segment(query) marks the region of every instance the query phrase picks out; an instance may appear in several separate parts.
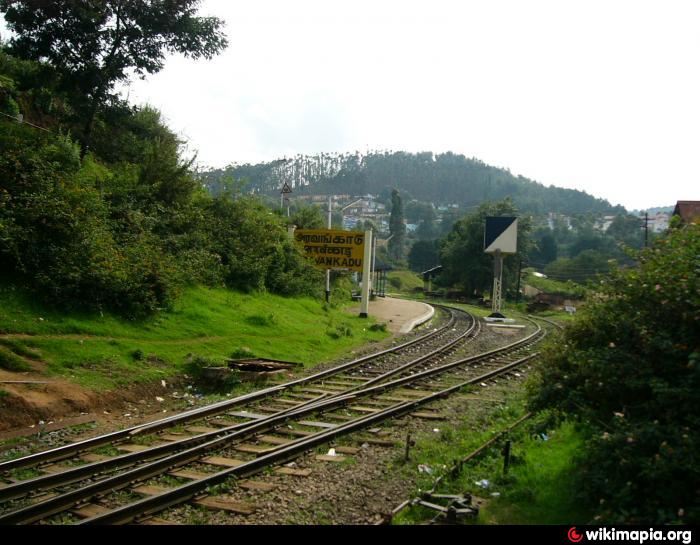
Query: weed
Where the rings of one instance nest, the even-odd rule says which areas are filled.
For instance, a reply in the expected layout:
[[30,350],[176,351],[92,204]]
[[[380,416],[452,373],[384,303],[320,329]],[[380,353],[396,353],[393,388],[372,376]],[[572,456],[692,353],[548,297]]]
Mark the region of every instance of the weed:
[[232,352],[230,356],[231,359],[241,359],[254,358],[255,354],[251,350],[250,348],[246,347],[239,347]]
[[0,346],[0,368],[10,371],[17,372],[31,371],[31,367],[21,358],[13,352],[2,346]]
[[277,325],[278,321],[273,313],[266,315],[259,315],[259,314],[246,317],[244,320],[247,324],[258,327],[269,327]]
[[11,339],[0,339],[0,344],[10,349],[11,351],[20,356],[31,359],[38,360],[41,358],[41,355],[36,349],[28,347],[19,341]]

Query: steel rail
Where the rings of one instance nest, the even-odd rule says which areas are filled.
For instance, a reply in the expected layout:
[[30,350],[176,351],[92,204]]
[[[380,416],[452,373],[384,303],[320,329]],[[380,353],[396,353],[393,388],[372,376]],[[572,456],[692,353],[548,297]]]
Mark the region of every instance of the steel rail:
[[[423,378],[456,367],[454,362],[439,367],[396,380],[390,383],[375,386],[352,394],[342,393],[334,397],[312,403],[303,409],[295,408],[284,415],[254,422],[244,430],[239,431],[145,465],[74,491],[10,513],[0,517],[0,523],[29,523],[63,511],[82,501],[106,491],[117,490],[137,481],[141,481],[163,473],[168,470],[197,460],[207,451],[224,446],[234,439],[243,439],[286,423],[295,416],[303,416],[309,413],[343,404],[361,397]],[[526,344],[541,331],[538,325],[538,331],[527,337],[503,347],[461,360],[456,363],[472,362]],[[345,424],[333,429],[345,429]],[[302,439],[290,443],[295,446]],[[362,417],[352,422],[364,421]],[[424,399],[433,399],[432,395]],[[453,389],[447,389],[448,394]],[[414,402],[407,402],[412,406]]]
[[428,396],[396,405],[381,411],[300,440],[275,452],[262,456],[236,467],[221,471],[205,478],[185,484],[157,495],[145,498],[105,513],[85,519],[77,524],[121,524],[130,522],[140,516],[152,515],[167,508],[187,501],[214,485],[222,483],[231,477],[248,477],[274,464],[284,463],[297,457],[301,453],[342,435],[348,434],[378,422],[407,413],[418,407],[449,395],[453,392],[470,385],[485,381],[504,373],[536,357],[538,352],[505,366]]
[[531,315],[527,315],[531,318],[533,318],[537,320],[540,320],[551,325],[552,325],[558,329],[558,330],[563,331],[565,327],[561,324],[549,319],[542,317]]
[[140,434],[152,432],[187,421],[194,420],[220,413],[236,406],[258,400],[283,391],[293,387],[316,381],[345,371],[377,358],[428,340],[439,335],[454,325],[456,320],[454,310],[462,310],[445,307],[441,305],[433,305],[449,311],[451,316],[447,324],[438,329],[401,344],[357,359],[308,376],[233,398],[144,424],[140,424],[132,427],[76,442],[19,458],[0,463],[0,472],[33,466],[43,463],[59,461],[89,449]]
[[[98,475],[110,470],[131,466],[141,462],[145,462],[165,456],[182,448],[186,448],[215,439],[220,436],[243,430],[260,421],[240,422],[234,425],[223,427],[217,430],[150,447],[148,450],[133,452],[71,468],[61,472],[47,474],[17,482],[0,489],[0,502],[9,501],[26,495],[31,492],[68,484]],[[318,397],[290,408],[278,412],[271,416],[283,416],[287,414],[310,406],[314,406],[330,396],[324,393]]]
[[[259,429],[260,420],[249,422],[244,422],[195,436],[152,447],[147,450],[135,452],[73,468],[59,473],[53,473],[18,482],[0,489],[0,501],[6,501],[21,497],[32,491],[45,489],[78,481],[85,477],[155,459],[167,455],[180,449],[196,445],[232,432],[247,429],[254,425]],[[472,318],[472,324],[468,330],[454,340],[431,352],[415,359],[399,369],[403,370],[407,366],[414,366],[433,357],[438,354],[447,350],[466,336],[472,333],[478,322]],[[299,410],[311,406],[328,397],[337,398],[357,389],[353,387],[331,396],[325,394],[316,398],[268,416],[262,421],[269,421],[273,418],[287,414],[295,413]],[[376,378],[373,382],[380,380],[393,374],[389,372]]]

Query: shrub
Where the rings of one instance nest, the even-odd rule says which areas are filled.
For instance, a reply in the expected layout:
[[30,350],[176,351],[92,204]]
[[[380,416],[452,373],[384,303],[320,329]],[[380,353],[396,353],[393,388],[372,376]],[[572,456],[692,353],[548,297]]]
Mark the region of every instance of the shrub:
[[255,354],[247,347],[239,347],[232,352],[230,356],[231,359],[241,359],[254,358]]
[[553,408],[580,421],[589,437],[582,455],[582,469],[587,499],[599,508],[599,514],[605,522],[667,523],[700,521],[700,433],[700,329],[700,225],[689,225],[656,242],[653,247],[639,254],[639,268],[625,271],[616,270],[567,329],[562,338],[546,350],[538,382],[531,392],[532,409]]

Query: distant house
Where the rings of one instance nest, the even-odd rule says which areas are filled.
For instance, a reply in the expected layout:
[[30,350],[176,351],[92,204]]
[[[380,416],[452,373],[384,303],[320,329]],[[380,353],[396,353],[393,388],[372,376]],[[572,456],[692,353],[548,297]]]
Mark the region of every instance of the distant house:
[[653,233],[660,233],[668,229],[670,217],[670,215],[662,212],[657,213],[649,216],[649,227]]
[[686,223],[700,223],[700,201],[678,201],[673,212],[673,216],[678,216]]
[[606,232],[612,224],[615,218],[615,215],[606,215],[596,221],[594,225],[594,229],[604,232]]

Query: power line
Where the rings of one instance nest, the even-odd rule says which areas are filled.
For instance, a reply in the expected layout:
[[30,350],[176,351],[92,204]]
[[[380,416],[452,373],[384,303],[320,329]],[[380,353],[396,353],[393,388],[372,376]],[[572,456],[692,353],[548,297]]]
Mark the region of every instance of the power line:
[[25,124],[37,129],[53,134],[56,134],[49,129],[36,125],[24,120],[22,114],[18,117],[7,114],[1,111],[0,114],[21,124]]

